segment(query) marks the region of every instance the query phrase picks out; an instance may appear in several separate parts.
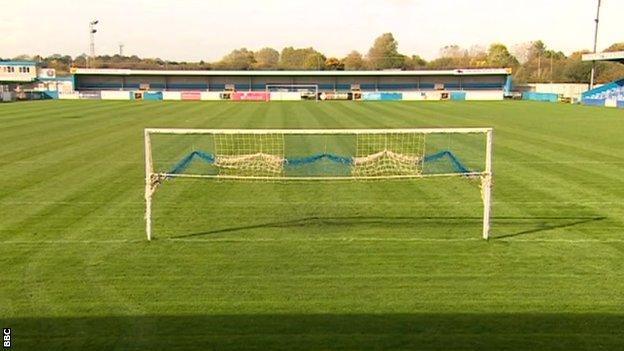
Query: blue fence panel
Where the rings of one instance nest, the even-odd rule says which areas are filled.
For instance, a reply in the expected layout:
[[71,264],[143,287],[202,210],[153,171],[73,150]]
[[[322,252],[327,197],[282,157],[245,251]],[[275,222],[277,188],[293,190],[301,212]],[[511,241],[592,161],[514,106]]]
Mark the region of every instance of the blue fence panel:
[[624,108],[624,100],[620,100],[622,101],[617,101],[617,107],[620,108]]
[[451,92],[450,95],[450,99],[453,100],[461,101],[466,100],[466,93],[464,92]]
[[605,99],[582,99],[581,101],[583,105],[592,106],[605,106]]
[[558,94],[550,93],[528,92],[526,92],[522,93],[522,100],[536,101],[553,102],[558,102]]
[[43,94],[45,99],[58,99],[59,97],[59,92],[57,91],[44,91]]
[[377,92],[366,92],[362,93],[362,100],[371,101],[397,101],[402,100],[402,93]]
[[161,92],[145,92],[143,95],[143,99],[146,100],[152,101],[163,100],[163,93]]

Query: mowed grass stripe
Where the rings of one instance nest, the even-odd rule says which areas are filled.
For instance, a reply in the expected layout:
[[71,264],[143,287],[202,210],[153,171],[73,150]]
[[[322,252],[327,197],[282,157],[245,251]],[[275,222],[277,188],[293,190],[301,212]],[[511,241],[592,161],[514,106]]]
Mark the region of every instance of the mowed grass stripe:
[[[615,331],[624,315],[624,259],[624,205],[617,175],[623,172],[621,111],[562,105],[515,102],[417,103],[292,102],[272,103],[55,101],[42,104],[9,104],[0,106],[0,136],[11,138],[0,159],[0,260],[5,268],[0,293],[0,315],[17,330],[29,332],[24,346],[34,348],[37,340],[47,340],[46,349],[156,349],[163,345],[163,330],[183,331],[168,347],[232,349],[288,349],[295,334],[310,349],[327,349],[342,345],[351,349],[434,348],[444,344],[448,350],[478,344],[480,349],[503,349],[531,338],[533,349],[617,349],[624,341]],[[456,179],[432,179],[413,182],[286,184],[178,180],[164,183],[155,194],[156,241],[143,240],[143,127],[246,128],[360,128],[364,127],[489,126],[495,127],[495,171],[493,240],[480,241],[480,198],[477,184]],[[461,334],[461,343],[442,342]],[[374,335],[365,340],[354,335]]]

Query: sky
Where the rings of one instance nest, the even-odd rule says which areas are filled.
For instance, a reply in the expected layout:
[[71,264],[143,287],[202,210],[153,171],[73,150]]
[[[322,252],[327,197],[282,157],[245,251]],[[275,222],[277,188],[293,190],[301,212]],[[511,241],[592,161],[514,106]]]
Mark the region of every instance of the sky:
[[[343,57],[353,49],[365,54],[376,37],[385,32],[392,32],[399,43],[399,52],[408,55],[417,54],[428,60],[436,58],[442,46],[456,44],[466,48],[476,45],[486,46],[493,42],[500,42],[511,48],[516,44],[541,39],[549,48],[569,54],[574,51],[592,48],[597,0],[357,0],[99,0],[95,1],[73,0],[0,0],[0,57],[12,57],[22,54],[39,54],[45,56],[57,53],[75,56],[89,51],[88,22],[97,18],[96,54],[117,54],[120,42],[124,44],[124,54],[183,61],[216,61],[232,50],[243,47],[254,50],[264,47],[313,47],[329,56]],[[624,31],[621,26],[624,16],[624,0],[602,0],[601,17],[598,46],[599,51],[616,42],[624,42]]]

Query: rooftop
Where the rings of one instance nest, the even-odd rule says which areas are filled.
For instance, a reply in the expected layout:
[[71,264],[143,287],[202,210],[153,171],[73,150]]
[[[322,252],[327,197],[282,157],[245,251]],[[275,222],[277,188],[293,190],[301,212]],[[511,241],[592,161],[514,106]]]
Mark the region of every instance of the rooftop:
[[608,52],[596,53],[586,54],[582,55],[582,61],[614,61],[619,62],[624,64],[624,51],[619,51],[617,52]]
[[432,76],[449,75],[453,76],[472,75],[511,75],[511,69],[507,68],[477,69],[430,70],[414,70],[410,71],[392,70],[368,71],[260,71],[229,71],[207,70],[143,70],[121,69],[91,69],[73,68],[72,73],[76,75],[145,75],[156,76],[160,75],[177,76]]
[[9,66],[37,66],[38,63],[34,61],[12,61],[8,60],[4,61],[5,60],[0,60],[0,65]]

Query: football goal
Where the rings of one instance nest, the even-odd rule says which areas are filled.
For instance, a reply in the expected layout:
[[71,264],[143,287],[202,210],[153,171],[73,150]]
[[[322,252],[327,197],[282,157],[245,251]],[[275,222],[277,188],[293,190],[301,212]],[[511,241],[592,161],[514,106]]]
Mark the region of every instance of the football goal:
[[314,84],[267,84],[265,90],[267,94],[272,93],[277,93],[281,95],[278,100],[288,100],[288,96],[296,95],[300,99],[308,100],[312,100],[319,101],[319,90],[318,85]]
[[487,128],[370,129],[150,129],[144,129],[145,165],[145,218],[147,239],[152,240],[152,206],[153,196],[158,186],[168,179],[183,178],[230,181],[269,181],[280,182],[303,181],[388,181],[399,179],[416,179],[428,177],[460,177],[477,180],[481,189],[481,196],[483,203],[483,215],[482,238],[487,239],[489,235],[492,179],[492,147],[493,129]]

